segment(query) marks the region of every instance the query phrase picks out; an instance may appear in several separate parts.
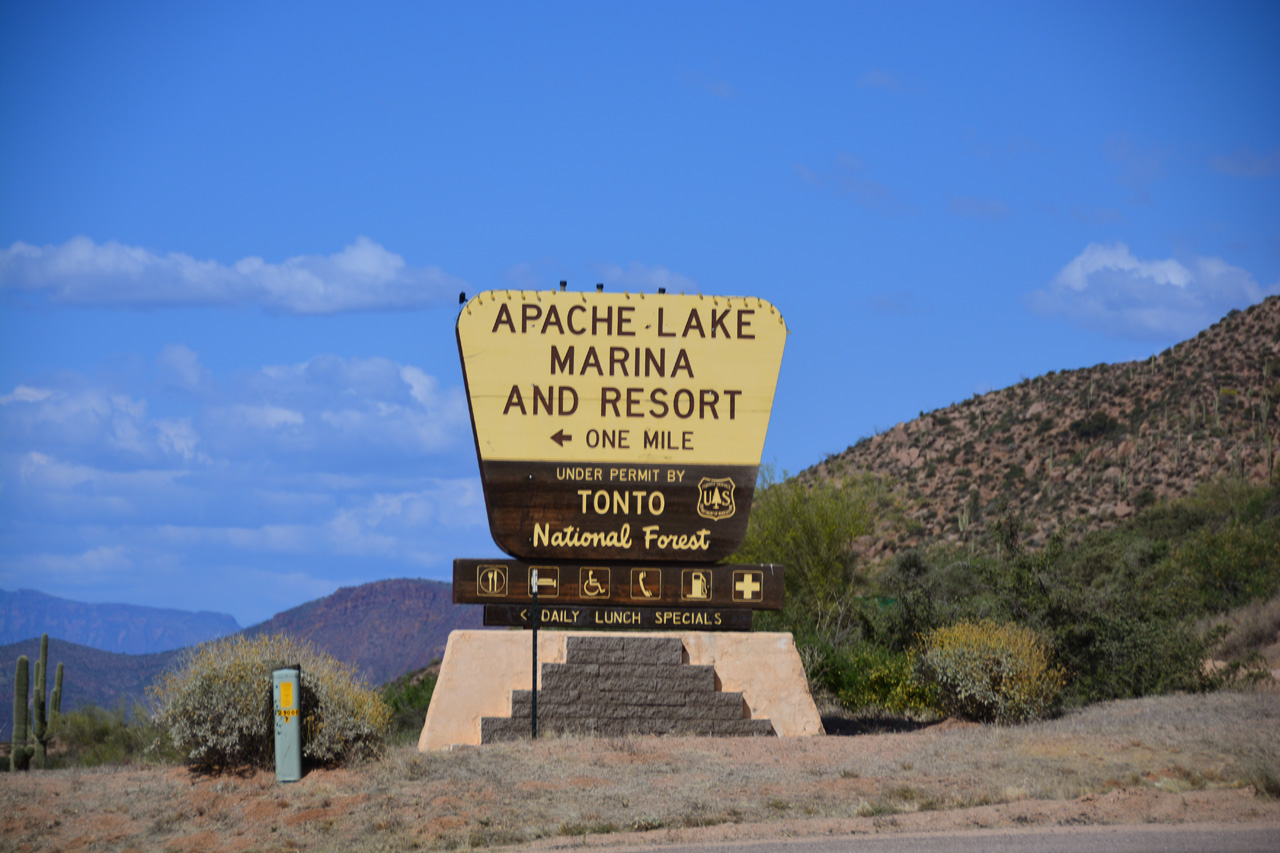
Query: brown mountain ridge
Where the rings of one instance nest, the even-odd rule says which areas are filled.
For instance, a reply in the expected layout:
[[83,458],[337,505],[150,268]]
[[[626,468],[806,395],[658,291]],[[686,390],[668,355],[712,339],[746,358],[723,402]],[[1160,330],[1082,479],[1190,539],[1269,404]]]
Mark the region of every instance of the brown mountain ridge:
[[1274,476],[1280,400],[1280,297],[1274,296],[1246,310],[1233,312],[1198,335],[1145,360],[1053,372],[942,408],[861,441],[798,475],[804,480],[836,480],[868,471],[896,483],[906,504],[907,524],[860,539],[855,548],[874,561],[899,551],[940,541],[954,543],[987,536],[994,521],[1009,512],[1022,517],[1024,541],[1038,546],[1060,528],[1079,533],[1110,526],[1152,502],[1186,496],[1196,484],[1224,474],[1266,483]]
[[[354,666],[360,678],[376,686],[426,665],[442,655],[450,630],[481,627],[481,608],[452,604],[451,584],[421,579],[392,579],[343,588],[326,597],[292,608],[241,632],[249,636],[282,632],[310,642],[340,661]],[[146,701],[145,689],[162,672],[178,663],[186,651],[182,649],[141,655],[115,653],[68,642],[51,634],[49,650],[50,664],[65,663],[64,711],[89,703],[109,708]],[[38,637],[0,646],[0,742],[10,739],[12,728],[14,661],[23,653],[33,660],[40,654]]]

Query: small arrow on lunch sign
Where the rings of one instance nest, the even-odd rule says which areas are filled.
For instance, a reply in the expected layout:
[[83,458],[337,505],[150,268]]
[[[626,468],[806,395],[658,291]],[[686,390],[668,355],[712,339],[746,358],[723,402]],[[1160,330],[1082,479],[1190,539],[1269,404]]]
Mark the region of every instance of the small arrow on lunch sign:
[[572,436],[564,433],[563,428],[550,438],[563,448],[564,443],[572,440]]

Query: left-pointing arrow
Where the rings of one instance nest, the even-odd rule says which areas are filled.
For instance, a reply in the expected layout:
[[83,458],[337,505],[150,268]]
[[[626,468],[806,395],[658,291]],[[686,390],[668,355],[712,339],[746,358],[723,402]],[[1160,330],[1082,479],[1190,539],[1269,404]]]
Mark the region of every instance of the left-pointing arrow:
[[523,621],[528,621],[528,610],[523,608],[520,612],[520,619]]
[[550,438],[563,448],[564,443],[572,440],[572,436],[564,433],[563,428]]

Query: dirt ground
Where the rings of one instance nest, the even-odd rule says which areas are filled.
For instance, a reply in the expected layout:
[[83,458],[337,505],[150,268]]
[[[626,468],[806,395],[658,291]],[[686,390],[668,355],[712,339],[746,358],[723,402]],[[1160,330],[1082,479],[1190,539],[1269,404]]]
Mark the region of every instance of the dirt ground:
[[0,850],[91,851],[401,850],[515,846],[523,848],[600,847],[975,828],[1148,823],[1280,823],[1280,695],[1220,693],[1099,704],[1044,723],[1014,727],[979,726],[951,721],[922,726],[873,720],[830,720],[838,735],[801,739],[634,738],[608,739],[569,738],[488,746],[421,755],[411,746],[395,747],[385,758],[356,767],[312,770],[298,784],[278,785],[270,771],[206,776],[173,766],[60,770],[0,775]]

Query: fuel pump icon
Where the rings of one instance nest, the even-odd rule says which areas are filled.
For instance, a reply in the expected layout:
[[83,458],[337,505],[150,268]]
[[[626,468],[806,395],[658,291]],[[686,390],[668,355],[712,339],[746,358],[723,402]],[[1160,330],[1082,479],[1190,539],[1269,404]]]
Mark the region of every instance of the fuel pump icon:
[[711,598],[711,583],[710,572],[706,570],[684,570],[682,574],[682,581],[681,598],[685,600],[706,600]]

